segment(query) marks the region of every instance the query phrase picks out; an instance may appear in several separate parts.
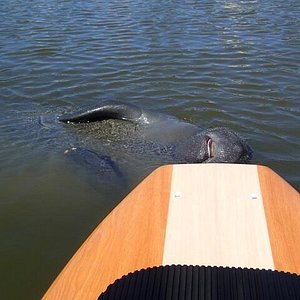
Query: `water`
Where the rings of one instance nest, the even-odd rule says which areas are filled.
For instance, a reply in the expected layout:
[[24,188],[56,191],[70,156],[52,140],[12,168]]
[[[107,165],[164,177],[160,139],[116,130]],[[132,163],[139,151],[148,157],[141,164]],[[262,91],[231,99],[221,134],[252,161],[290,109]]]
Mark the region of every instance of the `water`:
[[[300,4],[299,0],[235,1],[216,0],[212,1],[161,1],[156,0],[94,1],[32,1],[0,0],[0,108],[1,167],[0,230],[1,241],[0,270],[0,299],[39,299],[70,257],[100,220],[119,202],[122,197],[160,162],[155,148],[145,153],[143,143],[135,143],[135,149],[130,149],[132,135],[127,135],[128,128],[122,124],[111,122],[81,126],[68,126],[57,122],[56,117],[63,113],[88,105],[92,105],[108,99],[117,99],[168,113],[205,128],[223,126],[234,129],[247,139],[254,150],[253,162],[270,166],[299,191],[300,98]],[[128,182],[122,186],[102,186],[87,172],[73,166],[64,156],[64,151],[71,147],[84,147],[110,156],[127,170]]]

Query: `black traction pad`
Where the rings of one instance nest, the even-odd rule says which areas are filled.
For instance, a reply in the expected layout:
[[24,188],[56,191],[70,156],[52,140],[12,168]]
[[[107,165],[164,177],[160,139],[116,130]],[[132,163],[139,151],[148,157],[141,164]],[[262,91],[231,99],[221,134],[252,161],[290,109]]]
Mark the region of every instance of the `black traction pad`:
[[193,300],[240,299],[244,300],[249,299],[288,299],[300,299],[300,275],[268,270],[214,267],[173,265],[171,266],[162,266],[145,269],[131,273],[117,280],[112,284],[99,296],[98,300],[129,300],[133,299],[140,300],[148,299],[159,300]]

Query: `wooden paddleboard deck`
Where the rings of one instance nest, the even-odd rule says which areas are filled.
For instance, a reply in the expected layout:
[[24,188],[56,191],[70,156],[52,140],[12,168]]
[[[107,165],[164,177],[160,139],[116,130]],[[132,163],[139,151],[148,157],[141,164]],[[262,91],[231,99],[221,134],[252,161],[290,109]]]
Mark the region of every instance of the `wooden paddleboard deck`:
[[192,164],[165,166],[158,168],[133,190],[98,226],[69,262],[46,293],[43,299],[96,299],[109,285],[122,276],[143,268],[175,264],[253,268],[276,270],[300,274],[300,194],[272,170],[264,166],[229,164]]

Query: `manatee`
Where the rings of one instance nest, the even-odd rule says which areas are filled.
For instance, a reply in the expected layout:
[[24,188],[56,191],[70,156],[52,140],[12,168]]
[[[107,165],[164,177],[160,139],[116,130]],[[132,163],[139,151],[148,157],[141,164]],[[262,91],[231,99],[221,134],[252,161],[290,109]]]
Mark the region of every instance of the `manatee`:
[[250,161],[252,157],[252,150],[248,144],[236,133],[232,130],[224,127],[208,129],[204,130],[195,125],[179,120],[173,116],[150,110],[141,108],[135,105],[114,101],[113,102],[103,103],[98,106],[94,107],[70,114],[65,114],[59,117],[58,120],[65,123],[80,123],[97,122],[110,119],[121,120],[134,123],[138,129],[135,134],[148,141],[161,144],[166,146],[172,154],[173,159],[173,163],[246,163]]
[[99,173],[101,176],[103,171],[104,172],[112,173],[117,177],[123,178],[123,175],[117,164],[108,156],[104,155],[100,155],[97,153],[93,151],[84,148],[80,148],[72,147],[64,152],[64,154],[76,162],[76,163],[93,170],[93,172]]
[[118,185],[123,187],[127,186],[127,180],[123,173],[120,169],[118,165],[109,156],[105,155],[100,155],[93,151],[84,148],[80,148],[72,147],[64,152],[65,157],[71,162],[70,166],[73,166],[72,171],[74,171],[82,177],[83,176],[93,187],[97,189],[102,186],[102,193],[105,186],[108,191]]

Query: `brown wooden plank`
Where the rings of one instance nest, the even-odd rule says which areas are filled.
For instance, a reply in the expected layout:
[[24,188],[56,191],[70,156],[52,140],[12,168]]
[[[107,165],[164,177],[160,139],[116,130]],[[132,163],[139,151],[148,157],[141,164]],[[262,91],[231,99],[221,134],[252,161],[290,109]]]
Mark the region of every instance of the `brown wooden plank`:
[[298,192],[278,175],[270,169],[262,166],[258,166],[261,189],[263,197],[266,216],[275,269],[282,271],[290,272],[300,274],[300,196]]
[[54,282],[45,295],[43,299],[96,299],[105,288],[116,279],[127,273],[143,268],[161,265],[162,261],[168,206],[172,168],[171,166],[165,166],[156,170],[125,198],[95,230],[77,252]]

